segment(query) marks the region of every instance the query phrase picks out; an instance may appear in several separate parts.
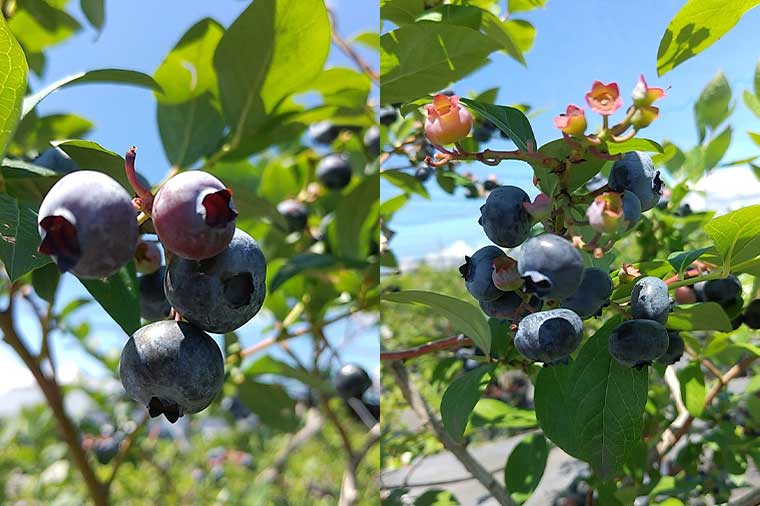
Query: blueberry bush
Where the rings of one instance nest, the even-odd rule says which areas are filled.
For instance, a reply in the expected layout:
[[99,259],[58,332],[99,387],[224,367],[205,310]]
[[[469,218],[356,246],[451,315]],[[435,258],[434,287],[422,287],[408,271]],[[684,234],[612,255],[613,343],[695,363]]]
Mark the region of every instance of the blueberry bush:
[[[459,96],[451,88],[502,52],[524,65],[536,31],[520,14],[547,2],[510,0],[506,12],[501,1],[382,1],[380,14],[386,23],[381,38],[381,176],[392,192],[381,204],[382,318],[383,441],[382,468],[394,476],[382,490],[383,505],[476,504],[475,497],[455,497],[443,480],[420,484],[410,477],[424,458],[445,449],[483,488],[481,499],[508,506],[529,501],[542,479],[552,445],[586,464],[588,471],[555,499],[554,505],[634,505],[760,504],[760,489],[742,490],[747,472],[759,464],[758,329],[760,205],[749,205],[718,216],[713,211],[693,212],[683,201],[698,181],[716,167],[749,164],[760,178],[755,159],[723,160],[731,141],[732,90],[721,72],[708,83],[694,107],[699,144],[687,149],[666,140],[647,139],[644,130],[668,110],[668,102],[679,90],[653,86],[641,75],[629,96],[614,82],[593,81],[587,94],[552,119],[559,138],[545,141],[534,138],[532,109],[524,104],[498,105],[498,88]],[[459,269],[426,265],[407,272],[393,253],[393,217],[414,195],[430,199],[426,185],[433,178],[443,191],[483,200],[480,218],[472,222],[492,244],[467,255]],[[689,0],[667,26],[656,57],[660,77],[717,41],[757,2],[726,4],[711,0]],[[539,194],[532,200],[523,188],[500,184],[494,176],[482,182],[466,172],[467,162],[489,166],[530,165]],[[469,445],[508,435],[522,438],[495,472],[475,457]],[[755,88],[743,91],[743,103],[760,119],[760,65],[753,75]],[[489,148],[497,135],[511,141],[513,150]],[[726,16],[710,15],[721,4]],[[410,410],[422,423],[409,423]]]
[[[329,9],[323,0],[256,0],[240,6],[241,14],[227,27],[208,17],[190,26],[152,74],[117,68],[94,69],[64,77],[46,73],[47,49],[85,30],[65,0],[0,1],[0,160],[0,327],[4,344],[28,369],[44,399],[0,419],[0,504],[260,504],[369,505],[377,499],[379,397],[368,371],[341,358],[353,339],[376,340],[379,293],[379,169],[377,33],[367,32],[347,40],[336,27],[342,11]],[[155,97],[157,129],[169,164],[162,181],[153,185],[139,172],[140,164],[155,165],[125,139],[119,146],[104,146],[87,136],[94,125],[74,111],[44,116],[37,107],[49,94],[92,83],[107,83],[140,88]],[[77,347],[99,374],[63,382],[54,350]],[[104,0],[82,0],[78,11],[96,33],[109,28]],[[346,66],[326,65],[329,51],[344,55]],[[109,316],[111,328],[89,322],[96,313]],[[102,336],[117,333],[118,349]],[[45,85],[32,90],[31,72]],[[117,102],[123,87],[110,87]]]

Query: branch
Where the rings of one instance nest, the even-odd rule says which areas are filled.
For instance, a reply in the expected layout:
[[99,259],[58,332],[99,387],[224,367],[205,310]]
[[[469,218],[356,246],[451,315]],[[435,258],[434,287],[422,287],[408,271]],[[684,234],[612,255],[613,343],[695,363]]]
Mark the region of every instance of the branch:
[[364,445],[350,461],[347,470],[344,472],[338,506],[354,506],[359,498],[359,493],[357,485],[357,473],[359,465],[369,451],[379,440],[381,435],[380,424],[376,423],[369,432]]
[[441,350],[455,348],[459,348],[473,345],[472,339],[463,335],[458,335],[426,343],[422,345],[404,350],[381,352],[380,356],[382,361],[403,360],[420,356],[429,353]]
[[332,11],[328,11],[331,23],[331,33],[332,39],[335,43],[364,73],[368,75],[371,80],[377,84],[381,83],[380,82],[379,76],[375,70],[339,35],[337,28],[337,24],[335,16]]
[[440,421],[434,416],[429,407],[420,394],[413,386],[409,380],[408,373],[402,361],[394,361],[391,365],[396,381],[405,399],[423,422],[429,424],[444,447],[452,453],[472,475],[476,479],[487,489],[498,503],[504,506],[513,506],[513,502],[507,491],[468,451],[465,447],[456,441],[448,434]]
[[[707,395],[704,404],[705,408],[709,407],[722,388],[734,379],[742,374],[758,357],[753,355],[744,359],[734,366],[719,379]],[[663,439],[657,446],[658,454],[661,457],[668,453],[675,445],[688,431],[694,421],[694,417],[689,415],[684,422],[672,436],[672,440],[667,441]],[[666,430],[666,435],[670,432]]]
[[757,506],[760,502],[760,487],[755,487],[746,494],[735,500],[728,503],[728,506]]
[[109,489],[116,476],[119,469],[122,464],[123,463],[136,435],[141,431],[144,426],[146,426],[150,416],[145,412],[142,419],[139,423],[122,442],[120,446],[119,451],[113,461],[111,473],[105,483],[105,487]]
[[72,458],[82,475],[94,504],[98,506],[108,506],[108,490],[96,475],[80,442],[80,434],[66,413],[64,406],[63,398],[55,377],[49,378],[44,375],[36,359],[24,344],[16,330],[13,319],[14,286],[11,286],[9,294],[9,304],[5,311],[0,312],[0,327],[3,333],[3,338],[17,353],[34,377],[52,410],[62,437],[68,446]]
[[305,425],[295,434],[291,437],[282,449],[278,453],[273,463],[259,474],[255,479],[255,483],[270,483],[276,480],[279,475],[283,472],[288,460],[296,450],[302,446],[313,437],[320,432],[324,425],[324,419],[320,414],[318,410],[314,408],[310,408],[307,412]]

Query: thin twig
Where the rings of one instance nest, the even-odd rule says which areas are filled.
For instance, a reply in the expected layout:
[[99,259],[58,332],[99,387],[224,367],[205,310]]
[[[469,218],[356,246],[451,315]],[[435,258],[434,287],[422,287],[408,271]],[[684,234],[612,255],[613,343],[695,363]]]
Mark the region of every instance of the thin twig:
[[380,425],[378,422],[369,430],[367,439],[362,447],[351,459],[348,468],[344,473],[338,505],[339,506],[354,506],[359,498],[359,488],[357,482],[358,467],[369,451],[379,440],[381,435]]
[[136,436],[147,424],[149,417],[148,413],[145,412],[142,419],[134,429],[126,437],[121,443],[119,451],[114,459],[111,470],[111,473],[105,483],[106,488],[110,488],[111,485],[116,477],[118,471],[125,459],[130,448],[133,443]]
[[473,345],[472,339],[463,335],[459,335],[429,342],[419,346],[403,350],[393,351],[385,351],[380,354],[382,361],[402,360],[416,357],[437,351],[454,348],[459,348]]
[[336,17],[332,11],[328,11],[331,22],[331,33],[332,39],[339,48],[374,82],[378,85],[380,81],[378,73],[342,38],[338,32]]
[[272,464],[261,472],[254,480],[257,484],[262,483],[270,483],[277,480],[284,470],[288,460],[298,448],[302,446],[322,430],[325,421],[316,408],[310,408],[305,415],[305,424],[299,431],[291,436],[283,448],[279,451]]

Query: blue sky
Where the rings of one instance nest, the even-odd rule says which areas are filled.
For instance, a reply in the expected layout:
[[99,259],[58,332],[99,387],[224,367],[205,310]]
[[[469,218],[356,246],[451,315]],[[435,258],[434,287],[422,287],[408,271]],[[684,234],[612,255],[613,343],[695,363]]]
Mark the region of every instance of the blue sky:
[[[106,5],[106,24],[100,36],[87,24],[79,8],[79,2],[70,1],[68,11],[80,21],[85,29],[64,43],[47,50],[48,65],[43,78],[31,77],[31,86],[36,89],[76,72],[102,68],[127,68],[152,74],[185,31],[203,17],[210,16],[227,27],[251,2],[236,0],[219,0],[211,2],[170,0],[155,1],[141,0],[123,1],[107,0]],[[69,88],[52,94],[39,107],[40,114],[73,112],[95,123],[95,130],[87,137],[112,150],[123,154],[132,144],[139,147],[138,168],[152,183],[159,182],[169,167],[161,143],[155,118],[156,103],[152,93],[140,88],[112,85],[85,85]],[[328,4],[336,13],[340,32],[346,39],[365,31],[376,30],[379,24],[379,9],[367,7],[367,1],[328,0]],[[126,336],[95,303],[78,312],[75,320],[88,321],[92,327],[92,337],[104,348],[119,354]],[[379,344],[375,333],[365,333],[340,347],[343,360],[360,362],[374,375],[378,368]],[[68,342],[59,335],[54,335],[52,341],[53,352],[60,369],[67,375],[81,368],[90,373],[98,371],[94,363],[72,342]],[[0,390],[31,383],[20,362],[9,347],[0,345],[0,367],[6,373]],[[74,298],[87,295],[74,276],[64,275],[58,298],[60,308]],[[39,327],[26,307],[20,311],[21,330],[32,348],[39,347]],[[262,329],[269,323],[265,316],[259,315],[239,332],[244,345],[249,345],[262,338]],[[337,324],[329,328],[329,338],[337,345],[356,332],[356,326]],[[327,60],[330,66],[352,66],[351,62],[334,45]],[[293,350],[305,357],[310,349],[307,337],[293,340]],[[356,48],[377,68],[378,54]],[[282,353],[273,349],[272,353],[282,357]]]
[[[492,63],[451,87],[460,95],[500,86],[499,104],[526,103],[543,112],[531,120],[539,145],[559,137],[551,118],[564,110],[569,103],[585,106],[584,96],[596,79],[606,82],[617,81],[626,104],[614,118],[620,118],[630,101],[630,93],[640,73],[644,74],[650,86],[671,86],[665,99],[658,101],[662,117],[640,134],[658,141],[669,139],[684,149],[696,144],[697,136],[693,118],[693,104],[708,81],[721,69],[731,84],[736,107],[729,121],[734,127],[733,143],[724,160],[733,160],[760,153],[760,149],[749,140],[746,130],[760,131],[760,121],[747,110],[741,99],[742,89],[751,89],[754,72],[760,53],[760,8],[747,13],[735,28],[710,48],[660,78],[656,74],[656,56],[660,39],[670,21],[683,4],[683,0],[639,0],[630,2],[602,0],[567,1],[549,0],[546,8],[517,14],[513,17],[527,19],[537,28],[537,35],[533,49],[526,56],[527,68],[501,53],[492,55]],[[409,205],[395,215],[392,227],[398,232],[391,244],[398,257],[419,257],[451,246],[454,241],[461,240],[473,247],[486,243],[486,239],[477,222],[481,200],[466,200],[461,192],[452,197],[440,191],[434,183],[429,183],[432,202],[415,196]],[[521,186],[533,196],[536,192],[531,183],[532,173],[527,165],[519,162],[503,162],[498,168],[472,164],[466,168],[481,176],[496,173],[501,183]],[[599,117],[590,112],[586,106],[590,127],[595,129]],[[383,199],[393,193],[384,184]],[[490,143],[496,147],[508,144]]]

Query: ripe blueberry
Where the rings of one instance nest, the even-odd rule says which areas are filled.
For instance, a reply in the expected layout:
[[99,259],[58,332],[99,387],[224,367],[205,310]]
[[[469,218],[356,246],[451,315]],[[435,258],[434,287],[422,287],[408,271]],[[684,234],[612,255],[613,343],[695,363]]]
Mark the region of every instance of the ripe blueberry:
[[582,258],[572,243],[557,235],[546,233],[528,240],[522,247],[518,264],[520,275],[525,280],[525,292],[534,293],[544,299],[561,299],[569,296],[577,289],[581,282],[584,269]]
[[760,299],[756,299],[748,304],[743,313],[743,321],[749,328],[756,329],[760,329]]
[[164,320],[147,325],[136,331],[126,344],[122,352],[119,368],[122,383],[127,393],[137,401],[146,406],[152,418],[163,414],[172,424],[186,413],[196,413],[206,408],[222,388],[224,376],[224,359],[218,346],[210,336],[189,323]]
[[465,280],[466,288],[473,297],[480,301],[492,301],[498,298],[504,293],[495,286],[492,277],[495,259],[501,257],[506,257],[506,254],[499,248],[495,246],[487,246],[475,252],[472,257],[465,257],[465,264],[459,267],[459,271]]
[[396,109],[392,106],[388,106],[384,107],[381,107],[379,111],[379,122],[383,125],[389,126],[395,122],[398,116]]
[[160,269],[153,273],[140,276],[138,280],[140,296],[139,299],[141,317],[146,320],[151,321],[166,319],[171,309],[164,292],[164,282],[165,268],[160,266]]
[[135,208],[129,195],[114,179],[102,173],[93,171],[77,171],[63,177],[50,190],[41,204],[38,216],[38,229],[42,240],[38,248],[40,252],[52,256],[62,272],[70,271],[82,278],[105,278],[116,272],[132,258],[137,243],[138,227]]
[[673,308],[673,301],[669,296],[667,284],[661,279],[653,276],[648,276],[638,280],[633,287],[631,297],[631,303],[632,315],[634,319],[654,320],[664,325],[667,320],[669,314]]
[[365,133],[363,139],[363,143],[368,154],[370,158],[376,158],[380,153],[380,129],[376,126],[371,126]]
[[209,173],[198,171],[188,171],[170,178],[161,188],[155,197],[152,212],[153,223],[157,233],[164,246],[173,253],[187,259],[202,260],[218,254],[228,245],[235,231],[235,221],[238,214],[231,199],[232,193],[223,183]]
[[481,209],[481,216],[477,222],[483,227],[488,238],[496,244],[503,247],[514,247],[523,243],[528,237],[532,224],[531,217],[524,205],[531,203],[527,193],[520,188],[513,186],[502,186],[492,190]]
[[655,360],[662,365],[670,365],[679,361],[685,349],[685,344],[678,331],[668,331],[669,341],[668,348],[664,355]]
[[[483,312],[490,317],[511,321],[527,312],[527,307],[517,315],[518,308],[524,301],[516,291],[505,292],[499,297],[492,301],[480,301],[480,306]],[[540,310],[544,302],[537,297],[533,296],[527,304],[535,311]]]
[[643,152],[628,152],[620,159],[616,161],[611,169],[608,183],[611,189],[618,192],[628,190],[632,192],[639,198],[642,212],[653,208],[657,204],[662,193],[662,181],[659,175],[659,171],[655,171],[653,162],[650,156]]
[[207,332],[222,333],[232,332],[247,322],[259,312],[265,297],[266,261],[262,252],[255,240],[238,228],[228,247],[217,256],[201,261],[188,260],[176,256],[172,257],[168,265],[164,283],[164,289],[169,303],[188,321]]
[[641,206],[641,202],[637,196],[632,191],[624,191],[622,194],[623,219],[627,222],[629,227],[631,227],[637,223],[640,219],[642,210]]
[[365,391],[372,385],[372,381],[367,372],[361,366],[354,364],[346,364],[339,369],[334,379],[334,385],[339,395],[344,398],[361,398]]
[[567,309],[560,308],[526,315],[520,322],[514,340],[515,347],[523,356],[533,361],[539,361],[547,365],[562,363],[567,363],[570,355],[577,349],[581,342],[583,333],[583,322],[577,314]]
[[316,171],[316,175],[319,181],[327,188],[334,190],[340,190],[349,184],[352,176],[352,171],[348,155],[334,153],[328,155],[321,159],[317,165]]
[[651,365],[653,361],[665,354],[668,348],[669,340],[668,332],[660,323],[650,320],[633,319],[624,322],[610,335],[608,343],[609,353],[622,365],[639,368],[647,365]]
[[572,294],[561,301],[561,307],[572,310],[584,319],[600,315],[603,307],[607,306],[613,289],[613,284],[609,273],[605,270],[594,267],[584,269],[581,281],[577,289]]
[[434,172],[434,169],[425,164],[421,164],[415,171],[415,178],[419,181],[423,183],[427,181]]
[[724,307],[734,304],[741,295],[742,291],[742,286],[738,279],[735,275],[732,274],[725,278],[718,279],[699,282],[694,285],[694,290],[698,301],[703,302],[715,302]]
[[287,199],[278,203],[277,208],[278,212],[283,215],[287,223],[289,232],[302,231],[306,226],[308,218],[308,207],[303,203],[294,199]]
[[340,127],[337,126],[328,121],[320,121],[309,126],[308,133],[313,141],[320,144],[331,144],[338,136],[340,132]]

